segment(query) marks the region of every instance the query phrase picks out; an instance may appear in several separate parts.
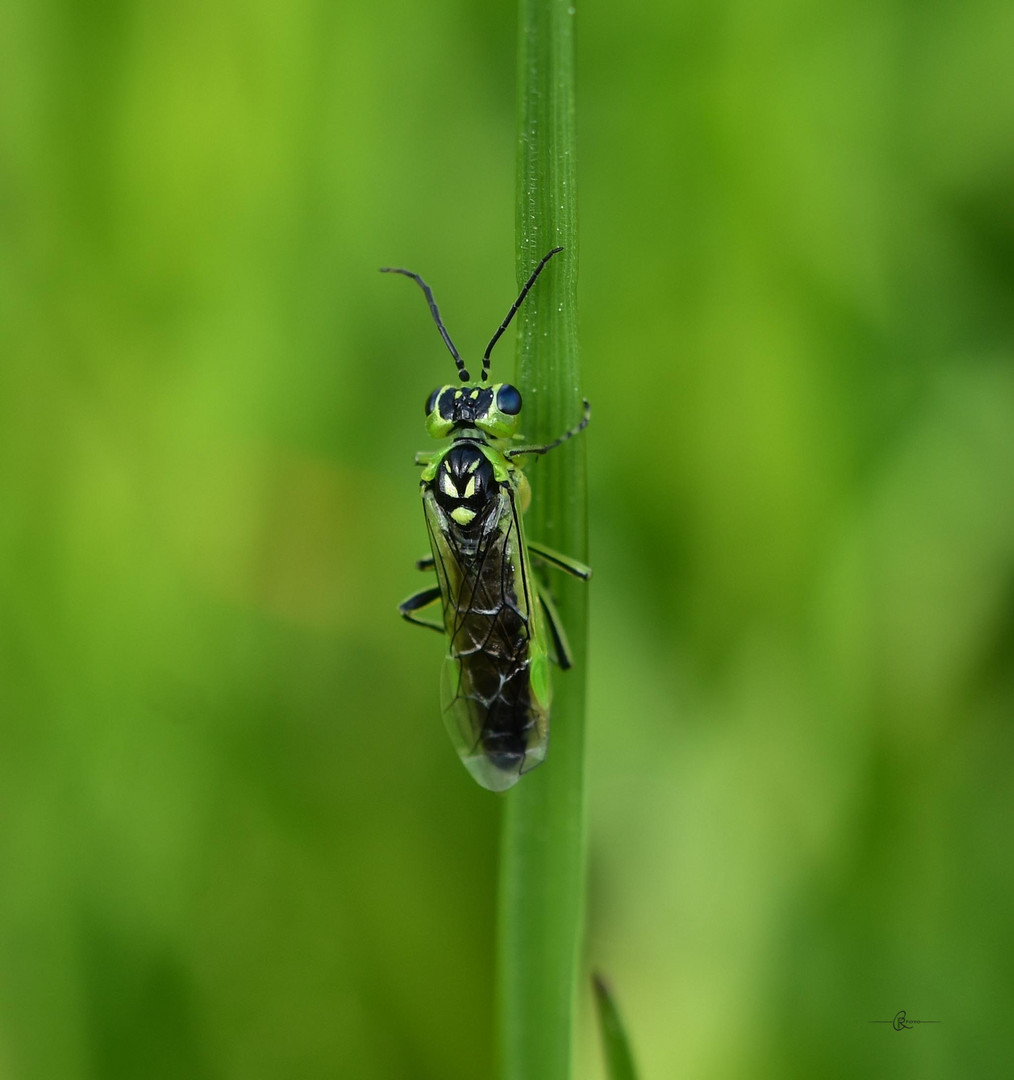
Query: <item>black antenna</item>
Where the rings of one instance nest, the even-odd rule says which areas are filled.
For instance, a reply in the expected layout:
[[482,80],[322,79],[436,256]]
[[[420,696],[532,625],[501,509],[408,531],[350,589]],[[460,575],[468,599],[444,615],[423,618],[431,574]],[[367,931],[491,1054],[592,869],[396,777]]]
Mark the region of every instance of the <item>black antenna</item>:
[[562,251],[563,247],[556,247],[544,256],[535,269],[522,289],[519,296],[489,343],[483,355],[483,363],[481,377],[482,382],[487,380],[491,352],[496,343],[507,328],[547,262],[556,254]]
[[401,274],[414,280],[422,289],[426,298],[433,318],[446,346],[455,360],[461,381],[465,382],[469,381],[470,376],[462,360],[442,322],[438,308],[430,288],[419,275],[406,269],[385,267],[380,272]]

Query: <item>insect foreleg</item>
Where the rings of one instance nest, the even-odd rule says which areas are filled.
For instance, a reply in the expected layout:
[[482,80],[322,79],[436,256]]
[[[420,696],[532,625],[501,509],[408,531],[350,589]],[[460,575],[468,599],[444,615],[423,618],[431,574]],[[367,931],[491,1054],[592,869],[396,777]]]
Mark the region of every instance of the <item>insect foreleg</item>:
[[548,444],[539,446],[530,446],[506,450],[505,455],[511,459],[515,457],[527,454],[545,454],[581,432],[587,427],[590,420],[591,408],[588,400],[584,398],[584,413],[581,421],[558,438]]

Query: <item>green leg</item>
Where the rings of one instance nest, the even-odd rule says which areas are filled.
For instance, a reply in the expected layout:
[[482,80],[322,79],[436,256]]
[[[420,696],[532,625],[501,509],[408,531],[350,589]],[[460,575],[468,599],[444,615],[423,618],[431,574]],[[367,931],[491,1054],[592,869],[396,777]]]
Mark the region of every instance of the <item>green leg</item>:
[[538,559],[585,581],[590,579],[592,572],[591,568],[582,563],[561,554],[541,544],[528,541],[527,546],[530,553]]

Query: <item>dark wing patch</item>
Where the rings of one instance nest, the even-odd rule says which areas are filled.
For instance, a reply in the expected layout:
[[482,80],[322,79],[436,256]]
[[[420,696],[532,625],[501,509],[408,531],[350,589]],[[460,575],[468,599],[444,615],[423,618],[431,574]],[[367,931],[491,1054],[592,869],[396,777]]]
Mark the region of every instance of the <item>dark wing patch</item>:
[[442,703],[448,731],[465,765],[482,786],[502,791],[544,758],[548,735],[548,702],[532,694],[532,659],[544,663],[544,645],[533,651],[533,619],[538,620],[529,583],[521,522],[511,486],[501,483],[497,505],[485,516],[478,532],[458,528],[444,515],[431,491],[424,491],[425,514],[442,598],[448,643],[442,682]]

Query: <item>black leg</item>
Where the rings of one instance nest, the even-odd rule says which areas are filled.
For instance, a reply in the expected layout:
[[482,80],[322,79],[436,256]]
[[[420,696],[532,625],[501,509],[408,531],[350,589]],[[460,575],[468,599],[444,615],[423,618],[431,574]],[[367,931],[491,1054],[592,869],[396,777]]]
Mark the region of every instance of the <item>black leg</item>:
[[561,670],[568,670],[574,665],[569,643],[555,607],[548,593],[544,588],[540,587],[539,592],[539,597],[546,615],[549,631],[553,640],[557,662]]
[[512,459],[517,456],[529,454],[545,454],[581,432],[587,427],[590,420],[591,409],[589,401],[584,399],[584,413],[581,421],[558,438],[548,444],[539,446],[529,446],[506,451],[506,456]]
[[434,603],[440,599],[440,590],[438,586],[434,586],[414,594],[399,605],[399,612],[406,621],[444,633],[445,629],[444,624],[416,617],[414,613]]

